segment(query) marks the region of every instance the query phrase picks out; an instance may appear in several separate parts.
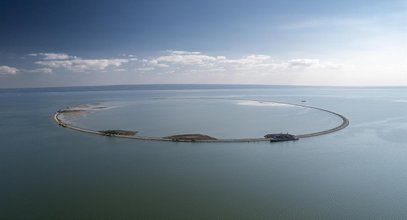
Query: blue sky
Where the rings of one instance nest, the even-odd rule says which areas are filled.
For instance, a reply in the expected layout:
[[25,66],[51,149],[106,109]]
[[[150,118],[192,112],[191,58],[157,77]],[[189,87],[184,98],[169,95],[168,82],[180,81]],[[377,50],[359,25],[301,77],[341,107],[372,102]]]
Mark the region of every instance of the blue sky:
[[280,84],[289,85],[407,85],[407,1],[370,1],[364,0],[324,1],[320,0],[308,1],[233,1],[229,0],[207,1],[184,0],[166,1],[157,0],[143,1],[46,1],[0,0],[0,87],[30,87],[162,83]]

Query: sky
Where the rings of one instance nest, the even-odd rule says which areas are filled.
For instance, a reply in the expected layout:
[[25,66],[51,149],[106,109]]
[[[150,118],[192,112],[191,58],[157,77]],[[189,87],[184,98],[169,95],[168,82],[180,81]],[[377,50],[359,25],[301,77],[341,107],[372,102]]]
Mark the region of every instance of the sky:
[[46,87],[135,84],[259,84],[282,85],[365,86],[407,86],[407,0],[344,0],[338,1],[316,0],[245,0],[147,0],[143,1],[131,0],[106,1],[102,0],[0,0],[0,88]]

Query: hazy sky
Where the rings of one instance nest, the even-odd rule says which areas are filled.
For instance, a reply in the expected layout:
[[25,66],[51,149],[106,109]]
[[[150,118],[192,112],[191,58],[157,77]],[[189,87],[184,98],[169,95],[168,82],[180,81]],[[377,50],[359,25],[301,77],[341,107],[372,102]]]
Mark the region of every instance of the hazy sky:
[[125,84],[184,83],[319,85],[407,85],[407,1],[349,0],[334,1],[320,0],[243,1],[221,0],[162,0],[88,1],[84,0],[46,1],[0,0],[0,87],[34,87]]

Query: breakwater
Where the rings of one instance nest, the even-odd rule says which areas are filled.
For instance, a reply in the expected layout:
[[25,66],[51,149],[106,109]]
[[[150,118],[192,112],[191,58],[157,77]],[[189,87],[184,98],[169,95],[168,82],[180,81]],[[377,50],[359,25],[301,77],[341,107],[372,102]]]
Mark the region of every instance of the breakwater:
[[[155,137],[134,135],[130,135],[114,134],[106,135],[106,131],[98,131],[80,127],[72,125],[63,121],[63,120],[59,117],[67,111],[63,109],[54,113],[53,120],[61,126],[66,128],[85,133],[98,135],[105,136],[123,138],[139,140],[152,141],[193,142],[210,142],[214,143],[219,142],[258,142],[271,141],[272,139],[266,137],[256,138],[250,138],[218,139],[199,139],[201,138],[193,139],[167,137]],[[298,139],[314,137],[329,134],[341,130],[345,128],[349,125],[349,120],[344,116],[340,114],[333,111],[322,108],[316,107],[300,104],[289,103],[274,101],[268,101],[266,102],[288,105],[295,106],[312,109],[325,112],[340,118],[342,122],[338,126],[328,129],[320,131],[302,134],[297,134],[295,135]],[[258,101],[256,100],[243,100],[246,101]],[[185,136],[190,136],[189,134],[185,134]]]

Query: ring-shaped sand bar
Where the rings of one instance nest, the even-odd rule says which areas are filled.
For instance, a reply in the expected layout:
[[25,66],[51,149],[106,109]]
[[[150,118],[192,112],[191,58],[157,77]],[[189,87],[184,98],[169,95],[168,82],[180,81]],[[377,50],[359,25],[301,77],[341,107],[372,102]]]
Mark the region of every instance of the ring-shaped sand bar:
[[[106,136],[121,138],[150,141],[156,141],[197,142],[207,142],[211,143],[224,142],[229,142],[233,143],[242,142],[258,142],[273,141],[273,139],[264,137],[256,138],[257,137],[251,138],[217,139],[208,139],[190,138],[192,139],[184,138],[173,138],[181,135],[177,135],[166,137],[158,137],[131,135],[111,134],[107,135],[105,131],[98,131],[85,128],[78,127],[67,123],[62,120],[59,116],[63,114],[64,110],[60,110],[55,112],[53,116],[53,120],[61,126],[65,128],[68,128],[73,130],[91,134]],[[332,133],[341,130],[345,128],[349,125],[349,120],[344,116],[338,113],[322,108],[299,104],[290,103],[277,101],[260,101],[265,102],[281,104],[294,106],[312,109],[322,111],[338,117],[342,120],[341,124],[335,127],[328,129],[316,132],[294,135],[293,136],[297,139],[313,137]],[[259,101],[257,100],[250,100],[238,99],[245,101]],[[192,134],[185,134],[185,136],[189,136]]]

